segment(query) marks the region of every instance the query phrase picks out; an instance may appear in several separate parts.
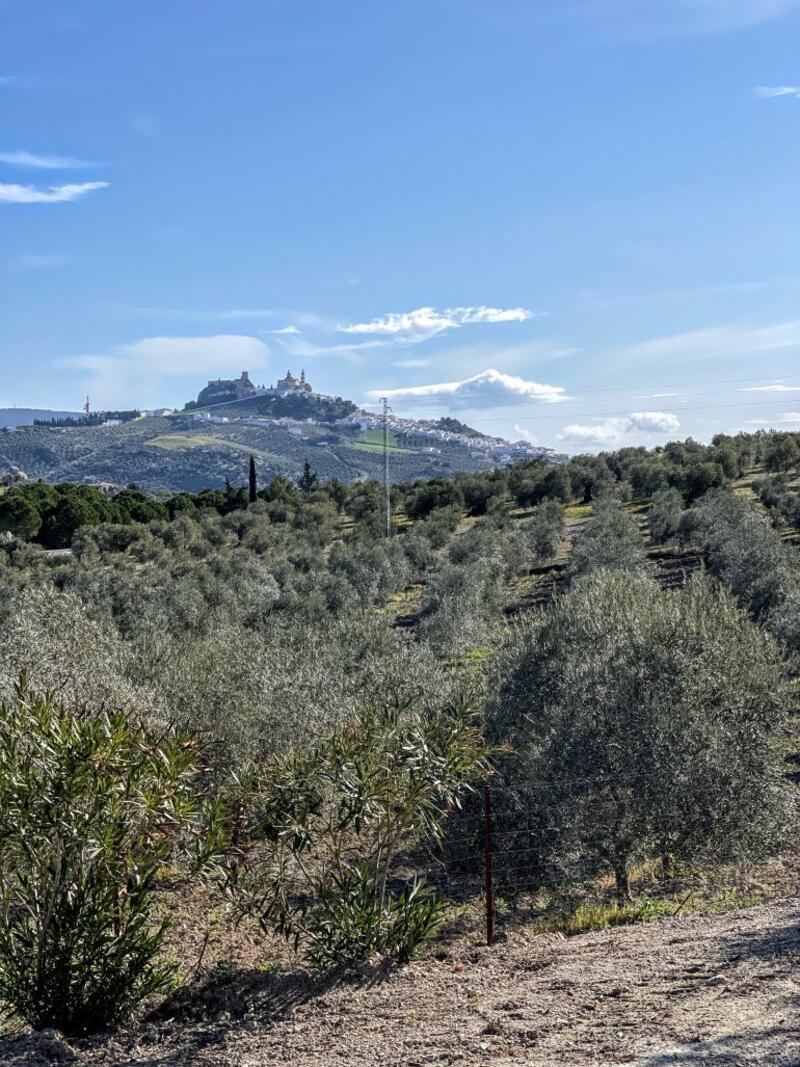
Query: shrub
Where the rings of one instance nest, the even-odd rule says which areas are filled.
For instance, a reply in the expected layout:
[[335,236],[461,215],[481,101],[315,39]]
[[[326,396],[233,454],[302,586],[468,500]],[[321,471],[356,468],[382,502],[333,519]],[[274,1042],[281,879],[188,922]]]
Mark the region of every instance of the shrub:
[[302,754],[294,749],[259,766],[252,774],[243,808],[252,812],[249,851],[235,889],[241,909],[257,915],[262,924],[293,941],[312,965],[320,968],[363,961],[375,954],[404,961],[434,932],[441,918],[441,902],[421,880],[405,878],[398,889],[391,880],[400,875],[399,858],[425,839],[439,840],[447,814],[456,806],[474,778],[485,772],[487,751],[466,704],[428,710],[396,701],[382,709],[369,709]]
[[0,707],[0,999],[35,1028],[54,1027],[71,1036],[97,1030],[123,1019],[142,999],[165,990],[173,983],[175,966],[158,959],[167,920],[153,920],[153,896],[159,869],[183,846],[211,847],[215,832],[209,835],[198,785],[202,775],[196,743],[188,736],[172,730],[155,737],[121,712],[96,714],[70,711],[51,697],[31,694],[24,675],[13,701]]

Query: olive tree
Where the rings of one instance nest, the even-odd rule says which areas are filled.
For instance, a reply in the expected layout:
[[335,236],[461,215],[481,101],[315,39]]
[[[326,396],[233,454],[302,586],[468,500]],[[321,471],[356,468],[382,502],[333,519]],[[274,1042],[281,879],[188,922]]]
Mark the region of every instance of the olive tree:
[[653,541],[660,544],[671,540],[677,536],[683,509],[683,496],[675,487],[658,490],[653,496],[648,511],[648,524],[650,535]]
[[530,520],[526,527],[526,531],[529,541],[534,563],[541,563],[549,560],[557,556],[564,534],[564,510],[562,505],[556,501],[547,501],[533,508]]
[[503,769],[521,807],[547,812],[547,821],[559,830],[547,840],[555,860],[587,874],[604,869],[613,873],[619,898],[627,898],[630,864],[643,857],[693,859],[707,854],[719,858],[764,854],[774,843],[782,809],[777,743],[787,707],[786,675],[778,644],[750,620],[727,593],[703,575],[683,589],[665,593],[645,577],[600,569],[579,582],[543,617],[518,628],[501,657],[490,690],[489,722],[494,740],[512,743],[518,754]]
[[702,501],[684,515],[681,524],[683,540],[700,548],[709,571],[720,579],[742,605],[757,619],[762,621],[778,610],[788,593],[798,585],[800,578],[796,560],[788,547],[784,544],[763,509],[725,490],[718,490],[708,494]]
[[607,498],[594,503],[592,516],[576,536],[571,553],[568,568],[568,576],[572,580],[601,568],[609,568],[629,572],[643,571],[645,564],[645,555],[638,523],[623,511],[619,504]]

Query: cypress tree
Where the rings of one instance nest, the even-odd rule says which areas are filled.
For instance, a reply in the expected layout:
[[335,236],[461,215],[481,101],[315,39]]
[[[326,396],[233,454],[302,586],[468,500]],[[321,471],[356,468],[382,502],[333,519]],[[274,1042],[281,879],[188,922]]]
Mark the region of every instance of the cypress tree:
[[317,475],[312,469],[307,459],[304,461],[303,473],[298,483],[300,490],[305,494],[310,493],[317,485],[319,480]]
[[257,498],[257,474],[254,456],[251,453],[249,461],[249,502],[254,503]]

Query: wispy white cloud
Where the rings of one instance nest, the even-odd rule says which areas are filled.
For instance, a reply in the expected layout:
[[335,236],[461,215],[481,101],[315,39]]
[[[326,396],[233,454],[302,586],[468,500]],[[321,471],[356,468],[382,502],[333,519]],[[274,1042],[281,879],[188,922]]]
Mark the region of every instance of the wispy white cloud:
[[446,309],[446,314],[450,316],[460,325],[467,324],[517,322],[522,322],[534,317],[534,312],[521,307],[504,309],[482,306],[480,307],[459,307]]
[[13,89],[29,89],[46,88],[50,87],[52,83],[46,83],[41,79],[34,76],[2,75],[0,78],[0,88]]
[[9,165],[45,170],[74,169],[97,165],[88,161],[75,158],[55,155],[36,154],[23,150],[8,152],[0,152],[0,162]]
[[78,355],[60,360],[63,365],[86,373],[85,387],[97,405],[129,407],[134,404],[145,406],[160,402],[166,382],[176,379],[230,374],[237,376],[244,369],[257,372],[263,371],[269,364],[270,349],[261,339],[247,335],[217,335],[213,336],[168,336],[150,337],[112,347],[108,353]]
[[108,187],[108,182],[101,181],[76,184],[69,184],[58,186],[52,186],[45,189],[27,185],[0,183],[0,202],[21,204],[70,202],[81,198],[91,192]]
[[160,132],[160,124],[158,120],[155,116],[148,112],[140,111],[131,116],[130,121],[130,128],[132,132],[140,136],[150,139],[157,137]]
[[741,392],[772,392],[776,393],[789,392],[800,392],[800,384],[795,386],[776,383],[768,385],[746,387],[739,390]]
[[662,392],[660,393],[642,394],[634,396],[633,399],[651,399],[672,398],[682,396],[683,394],[676,392]]
[[534,313],[524,308],[503,309],[483,306],[473,307],[456,307],[440,310],[427,305],[408,312],[392,313],[364,322],[338,326],[339,331],[352,334],[389,335],[399,340],[420,341],[465,325],[523,322],[533,317]]
[[20,255],[15,258],[11,261],[11,266],[17,270],[28,271],[44,269],[60,266],[70,261],[70,256],[63,253],[29,253]]
[[269,332],[276,335],[298,335],[302,332],[296,325],[288,325],[281,328],[275,329]]
[[558,360],[570,357],[579,353],[583,350],[579,347],[569,346],[567,347],[551,349],[544,354],[542,358],[549,360]]
[[800,86],[760,86],[755,88],[755,95],[760,98],[768,98],[790,97],[800,99]]
[[364,359],[361,351],[383,348],[387,346],[388,342],[384,340],[374,340],[351,343],[331,344],[320,344],[304,336],[301,332],[284,334],[275,337],[276,341],[287,356],[292,359],[300,359],[309,358],[314,359],[337,358],[353,363],[362,363]]
[[114,346],[110,354],[101,356],[87,355],[66,358],[65,364],[74,367],[94,367],[107,364],[109,360],[116,364],[131,363],[157,373],[162,377],[171,377],[246,369],[260,369],[266,366],[269,348],[261,339],[245,335],[215,335],[211,336],[156,336]]
[[604,421],[591,424],[583,424],[575,423],[567,425],[558,436],[560,440],[570,443],[592,445],[611,445],[637,432],[649,434],[664,434],[673,433],[681,427],[678,419],[673,413],[654,411],[634,412],[627,416],[610,418]]
[[538,440],[536,436],[527,429],[517,423],[514,423],[513,428],[514,432],[521,438],[533,444],[537,444]]
[[494,407],[512,404],[519,404],[531,400],[555,403],[568,399],[563,387],[529,381],[491,368],[464,380],[370,391],[371,396],[384,396],[419,403],[446,403],[466,407]]
[[422,368],[430,366],[432,362],[430,358],[416,358],[400,359],[392,362],[392,366],[403,368]]
[[746,420],[747,424],[755,426],[768,427],[779,425],[800,425],[800,412],[787,412],[780,415],[774,416],[764,419],[752,419]]
[[253,308],[240,307],[228,308],[188,308],[137,306],[126,305],[124,311],[150,318],[174,319],[189,322],[212,322],[274,320],[282,320],[290,326],[331,331],[335,331],[337,323],[313,312],[292,309],[259,307]]
[[727,357],[778,350],[800,346],[800,320],[792,320],[764,327],[726,326],[703,329],[654,339],[630,346],[624,350],[625,354],[639,358],[654,359]]
[[745,280],[736,282],[702,285],[689,288],[677,288],[612,295],[605,295],[594,292],[585,293],[575,306],[580,309],[602,309],[641,303],[669,301],[685,301],[711,295],[721,295],[757,292],[769,289],[796,286],[798,279],[795,275],[761,280]]
[[555,9],[571,16],[587,19],[601,31],[614,38],[632,41],[666,38],[676,38],[692,34],[730,31],[769,22],[787,14],[798,6],[798,0],[658,0],[658,4],[650,0],[567,0]]

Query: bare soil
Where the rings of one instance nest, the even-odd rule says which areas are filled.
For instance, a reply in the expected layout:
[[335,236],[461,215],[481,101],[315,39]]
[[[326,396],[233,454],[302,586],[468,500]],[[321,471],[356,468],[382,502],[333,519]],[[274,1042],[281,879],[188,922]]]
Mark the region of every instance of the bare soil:
[[534,935],[523,926],[511,930],[499,944],[487,949],[473,930],[433,944],[425,957],[399,970],[380,969],[338,979],[318,979],[295,969],[275,972],[267,968],[215,969],[128,1029],[111,1037],[69,1042],[52,1032],[19,1034],[0,1041],[0,1062],[8,1067],[32,1067],[68,1063],[80,1067],[182,1067],[186,1065],[328,1067],[408,1067],[491,1064],[495,1067],[634,1064],[638,1067],[679,1067],[683,1065],[798,1067],[800,1063],[800,896],[719,915],[693,915],[566,938],[561,935]]

